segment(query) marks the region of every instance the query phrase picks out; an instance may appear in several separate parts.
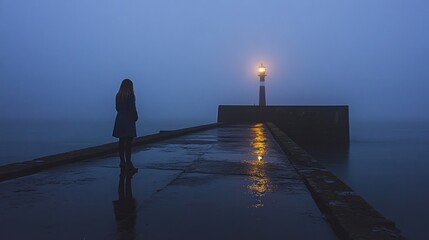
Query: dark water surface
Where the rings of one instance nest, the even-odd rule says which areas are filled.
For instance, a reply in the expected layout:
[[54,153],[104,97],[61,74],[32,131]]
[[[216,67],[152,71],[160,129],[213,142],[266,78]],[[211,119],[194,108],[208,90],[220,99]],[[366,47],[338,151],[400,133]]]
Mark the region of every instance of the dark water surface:
[[429,124],[417,123],[368,123],[351,125],[351,143],[349,148],[341,150],[331,147],[305,147],[312,155],[320,161],[330,170],[362,196],[386,217],[394,221],[405,236],[411,239],[429,239],[429,208],[427,204],[429,200]]
[[[118,141],[112,135],[114,120],[82,120],[76,121],[68,120],[64,121],[46,120],[48,121],[30,120],[8,121],[0,121],[0,165],[16,162],[31,160],[35,158],[54,154],[78,149]],[[199,121],[181,121],[173,119],[169,120],[149,120],[141,119],[137,124],[137,132],[138,136],[146,135],[156,133],[162,130],[170,130],[210,123]]]

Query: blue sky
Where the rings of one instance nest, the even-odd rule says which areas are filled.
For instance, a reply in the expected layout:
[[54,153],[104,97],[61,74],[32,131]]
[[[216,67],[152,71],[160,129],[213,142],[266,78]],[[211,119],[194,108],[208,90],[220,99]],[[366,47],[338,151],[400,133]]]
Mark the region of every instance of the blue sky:
[[381,0],[346,1],[332,0],[276,0],[256,1],[220,0],[216,1],[188,0],[159,0],[155,1],[133,0],[0,0],[0,116],[5,119],[93,119],[114,117],[114,96],[123,77],[134,80],[138,109],[143,119],[198,119],[209,122],[215,121],[218,104],[258,104],[258,87],[257,66],[263,62],[267,67],[267,103],[275,105],[306,105],[349,104],[352,121],[369,120],[429,120],[429,1]]

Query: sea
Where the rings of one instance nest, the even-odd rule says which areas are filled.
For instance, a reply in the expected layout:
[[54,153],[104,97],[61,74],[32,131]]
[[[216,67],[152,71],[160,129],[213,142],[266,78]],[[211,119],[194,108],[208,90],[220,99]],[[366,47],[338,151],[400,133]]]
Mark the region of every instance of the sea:
[[[36,158],[69,151],[103,144],[107,143],[116,142],[117,138],[112,137],[112,133],[114,124],[114,119],[109,121],[103,120],[46,120],[22,119],[20,120],[4,120],[0,121],[0,165],[24,161],[32,160]],[[137,135],[140,136],[157,133],[162,130],[171,130],[195,126],[215,122],[211,122],[206,120],[188,120],[172,119],[168,120],[158,119],[152,120],[140,119],[137,123]]]
[[[350,127],[351,135],[351,144],[345,148],[338,148],[334,146],[303,146],[312,156],[324,164],[327,168],[364,198],[387,218],[394,221],[403,234],[409,239],[429,239],[429,192],[429,123],[415,122],[364,122],[356,123],[352,122]],[[22,120],[18,121],[0,122],[0,165],[29,160],[39,157],[116,141],[111,135],[114,121],[87,120],[83,121],[73,121],[69,120],[53,121]],[[156,133],[162,130],[170,130],[204,124],[211,123],[210,121],[184,120],[170,119],[172,120],[145,120],[138,123],[138,135],[144,135]]]
[[320,161],[328,169],[360,195],[387,218],[394,221],[403,234],[409,239],[429,239],[429,182],[429,123],[415,122],[362,122],[360,123],[352,123],[350,127],[351,141],[349,147],[340,149],[335,147],[321,146],[303,146],[312,156]]

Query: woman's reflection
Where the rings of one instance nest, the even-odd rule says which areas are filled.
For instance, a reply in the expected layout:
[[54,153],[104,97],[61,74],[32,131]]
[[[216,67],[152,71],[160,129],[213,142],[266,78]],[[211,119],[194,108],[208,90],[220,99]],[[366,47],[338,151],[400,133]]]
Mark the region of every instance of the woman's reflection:
[[118,239],[124,240],[128,240],[135,239],[136,209],[136,202],[132,194],[132,178],[135,173],[126,171],[121,171],[119,176],[118,195],[118,200],[113,201],[114,211],[115,216],[117,224]]

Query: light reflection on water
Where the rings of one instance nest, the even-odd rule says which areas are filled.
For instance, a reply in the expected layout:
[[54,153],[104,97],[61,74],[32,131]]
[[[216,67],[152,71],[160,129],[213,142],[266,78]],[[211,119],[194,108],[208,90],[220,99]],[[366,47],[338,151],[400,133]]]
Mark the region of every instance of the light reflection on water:
[[271,186],[270,181],[266,173],[266,163],[264,159],[266,152],[267,145],[266,144],[266,138],[264,130],[264,125],[262,123],[254,125],[251,129],[253,136],[251,144],[253,148],[252,155],[254,155],[255,160],[245,161],[249,166],[249,172],[251,183],[246,187],[251,193],[256,201],[251,207],[255,208],[259,208],[264,206],[263,199],[266,193],[271,191]]

